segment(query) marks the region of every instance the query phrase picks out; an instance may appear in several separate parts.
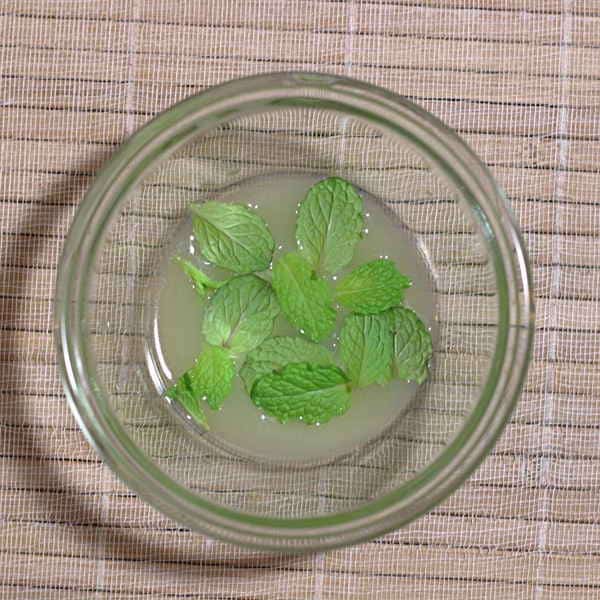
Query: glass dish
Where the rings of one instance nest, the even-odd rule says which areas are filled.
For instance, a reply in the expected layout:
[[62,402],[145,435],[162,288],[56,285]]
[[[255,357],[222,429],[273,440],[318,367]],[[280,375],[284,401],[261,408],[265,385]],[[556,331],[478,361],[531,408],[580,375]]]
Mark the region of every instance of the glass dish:
[[[184,526],[240,545],[288,552],[318,550],[356,543],[401,527],[441,502],[467,478],[489,452],[510,417],[528,368],[533,330],[531,279],[525,250],[504,196],[484,165],[453,131],[409,100],[362,82],[324,74],[282,73],[231,81],[180,102],[143,127],[120,148],[99,174],[76,215],[62,255],[57,284],[56,310],[58,359],[70,405],[83,431],[107,464],[144,499]],[[274,462],[238,453],[185,422],[162,398],[149,357],[149,322],[162,281],[159,266],[172,237],[186,217],[189,202],[220,198],[226,191],[250,179],[279,173],[337,175],[349,180],[376,199],[413,239],[428,267],[434,292],[436,329],[431,375],[405,412],[377,437],[345,454],[317,462]]]

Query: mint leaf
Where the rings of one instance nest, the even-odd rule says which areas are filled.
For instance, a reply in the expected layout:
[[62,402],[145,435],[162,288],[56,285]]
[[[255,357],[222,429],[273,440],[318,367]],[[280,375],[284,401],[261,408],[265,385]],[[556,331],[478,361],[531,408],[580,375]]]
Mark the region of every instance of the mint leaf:
[[173,260],[179,265],[190,280],[194,289],[195,289],[199,296],[204,297],[209,289],[218,289],[224,282],[217,281],[210,278],[199,268],[190,261],[178,256]]
[[232,359],[227,351],[220,347],[213,346],[205,349],[197,359],[195,364],[190,372],[193,388],[197,398],[205,400],[212,409],[219,409],[224,400],[231,392],[233,379],[235,375],[235,366]]
[[194,232],[201,251],[206,259],[221,267],[239,274],[244,274],[267,269],[271,261],[275,243],[265,221],[257,214],[244,205],[210,201],[199,205],[192,205],[191,210],[194,216],[193,223]]
[[209,426],[204,412],[199,403],[199,399],[194,392],[192,388],[193,383],[190,374],[187,372],[179,378],[176,384],[172,386],[165,392],[165,396],[177,402],[201,425],[208,430]]
[[252,399],[256,406],[284,423],[291,419],[301,420],[308,424],[325,423],[335,416],[343,414],[349,407],[350,394],[346,375],[337,367],[315,365],[303,362],[288,364],[280,370],[260,377],[254,384],[252,390]]
[[385,259],[378,259],[359,266],[339,282],[336,289],[336,299],[346,308],[356,313],[365,314],[375,314],[401,304],[404,298],[404,290],[412,285],[411,279],[398,271],[393,261]]
[[273,327],[274,320],[280,311],[275,294],[270,284],[264,280],[254,275],[244,275],[232,278],[219,288],[207,305],[203,322],[203,332],[208,342],[216,346],[224,346],[235,354],[249,351],[257,346],[270,335]]
[[336,318],[336,313],[333,307],[333,295],[328,283],[318,277],[308,262],[301,255],[294,253],[290,253],[283,256],[275,265],[273,271],[272,284],[284,314],[290,323],[315,342],[321,341],[329,336],[334,330]]
[[397,378],[407,381],[414,381],[419,384],[423,383],[428,375],[428,363],[432,355],[432,344],[431,335],[424,324],[413,310],[403,307],[397,307],[391,311],[394,318],[394,364]]
[[318,365],[327,365],[333,363],[333,355],[329,349],[298,337],[274,337],[265,340],[262,344],[248,354],[245,362],[240,371],[240,376],[244,382],[246,390],[250,393],[254,382],[261,376],[282,368],[288,363],[297,362],[306,362]]
[[205,416],[200,404],[201,399],[206,401],[212,409],[219,409],[224,400],[231,392],[233,379],[235,375],[235,366],[227,351],[219,347],[207,347],[196,360],[194,366],[182,375],[175,385],[167,390],[166,396],[180,402],[189,413],[204,426],[208,428]]
[[302,254],[318,273],[334,274],[351,261],[355,246],[361,237],[363,225],[363,201],[351,184],[338,177],[332,177],[319,182],[312,187],[300,206],[296,231],[296,238]]
[[340,334],[340,345],[341,357],[347,373],[352,383],[358,387],[363,387],[376,383],[383,384],[390,381],[392,374],[391,370],[393,353],[393,336],[389,326],[389,320],[383,315],[350,315],[345,321]]

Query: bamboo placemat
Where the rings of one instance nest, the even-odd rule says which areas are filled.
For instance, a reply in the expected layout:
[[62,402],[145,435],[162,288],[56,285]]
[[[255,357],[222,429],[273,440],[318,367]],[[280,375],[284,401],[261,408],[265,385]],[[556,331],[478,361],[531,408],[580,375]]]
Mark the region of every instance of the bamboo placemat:
[[[0,422],[0,598],[15,598],[392,599],[399,598],[600,598],[600,270],[600,4],[592,0],[227,0],[184,1],[0,0],[0,258],[1,409]],[[333,72],[363,79],[406,95],[450,124],[483,157],[507,192],[526,239],[534,269],[538,316],[534,360],[519,408],[496,449],[471,479],[443,505],[405,529],[360,547],[290,559],[247,552],[185,531],[144,504],[111,475],[87,444],[68,411],[56,371],[51,312],[57,261],[69,224],[96,170],[126,136],[161,110],[185,96],[234,77],[288,69]]]

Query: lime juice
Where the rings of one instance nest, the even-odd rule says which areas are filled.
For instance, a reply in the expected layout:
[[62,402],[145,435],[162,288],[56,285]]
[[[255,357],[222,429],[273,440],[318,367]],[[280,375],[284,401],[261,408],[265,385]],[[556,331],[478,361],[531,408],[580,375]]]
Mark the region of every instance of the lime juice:
[[[249,396],[240,377],[233,379],[233,390],[219,410],[205,409],[208,432],[200,425],[195,425],[199,433],[244,456],[281,461],[321,461],[350,452],[376,437],[403,414],[415,396],[418,385],[393,378],[387,385],[374,384],[353,389],[350,407],[344,414],[324,423],[309,425],[298,421],[280,422],[257,407]],[[196,292],[174,257],[180,257],[195,263],[210,277],[218,281],[232,276],[203,258],[199,252],[191,215],[180,228],[166,252],[161,267],[161,286],[151,324],[149,353],[164,387],[157,390],[165,402],[172,403],[171,399],[164,396],[165,389],[191,367],[206,345],[202,333],[202,325],[206,302]],[[398,222],[392,212],[375,199],[361,191],[364,209],[364,226],[361,239],[355,247],[352,261],[337,273],[328,277],[332,286],[352,270],[369,261],[385,257],[394,262],[398,270],[412,280],[412,286],[406,290],[404,304],[416,310],[428,329],[435,328],[435,302],[428,267],[413,238]],[[271,281],[273,264],[284,254],[298,250],[295,234],[299,205],[310,187],[323,178],[304,174],[284,174],[249,181],[224,193],[218,200],[248,206],[266,221],[276,243],[271,267],[258,275]],[[320,343],[331,349],[339,363],[339,337],[344,311],[340,310],[334,333]],[[274,322],[273,335],[295,336],[300,333],[280,314]],[[234,356],[237,370],[243,365],[245,356]]]

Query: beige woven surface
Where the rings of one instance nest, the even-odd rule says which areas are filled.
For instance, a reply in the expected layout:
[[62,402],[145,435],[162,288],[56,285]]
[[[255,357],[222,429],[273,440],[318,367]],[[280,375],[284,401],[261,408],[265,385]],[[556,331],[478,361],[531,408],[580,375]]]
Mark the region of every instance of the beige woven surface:
[[[251,599],[600,598],[600,270],[600,4],[594,0],[334,0],[70,1],[0,1],[0,259],[0,392],[0,598],[156,598]],[[61,246],[77,206],[102,161],[142,123],[177,100],[232,77],[284,69],[318,70],[355,76],[409,96],[453,126],[483,157],[507,191],[526,238],[534,270],[538,311],[535,356],[520,406],[495,451],[469,481],[441,506],[406,529],[360,547],[298,558],[267,557],[237,549],[183,530],[136,498],[103,466],[83,438],[67,408],[57,376],[51,336],[53,285]]]

